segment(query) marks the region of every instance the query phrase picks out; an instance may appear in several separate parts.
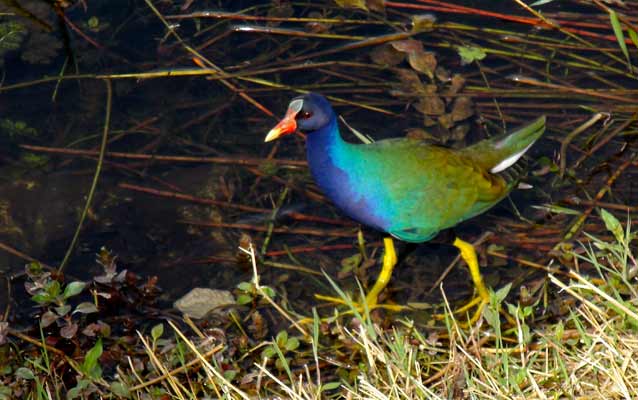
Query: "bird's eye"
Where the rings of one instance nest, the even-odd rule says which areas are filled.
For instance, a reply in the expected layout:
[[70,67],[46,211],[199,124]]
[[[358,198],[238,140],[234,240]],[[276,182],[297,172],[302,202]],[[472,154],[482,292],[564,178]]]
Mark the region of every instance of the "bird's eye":
[[301,111],[299,114],[299,118],[304,119],[308,119],[312,117],[313,113],[309,111]]

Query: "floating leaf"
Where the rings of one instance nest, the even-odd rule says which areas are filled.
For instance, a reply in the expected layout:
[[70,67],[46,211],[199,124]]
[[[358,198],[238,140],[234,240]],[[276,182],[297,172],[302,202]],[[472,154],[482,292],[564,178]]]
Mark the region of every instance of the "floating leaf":
[[371,59],[375,64],[387,66],[394,66],[400,64],[405,58],[405,53],[397,50],[390,44],[383,44],[385,45],[378,46],[371,51],[370,56]]
[[431,14],[424,14],[420,15],[416,15],[412,16],[412,32],[429,32],[434,29],[434,25],[436,21],[436,17]]
[[452,107],[451,113],[452,121],[457,122],[462,121],[468,118],[474,114],[473,109],[473,102],[469,97],[465,96],[458,96],[454,101]]
[[370,11],[383,12],[385,11],[385,0],[366,0],[366,4],[368,8]]
[[406,89],[412,92],[421,93],[425,93],[425,87],[421,81],[418,75],[414,71],[407,69],[401,69],[395,70],[399,79],[403,85]]
[[475,61],[479,61],[485,58],[487,54],[483,49],[479,47],[469,46],[460,46],[456,49],[461,58],[461,64],[466,65],[471,63]]
[[412,39],[408,39],[404,40],[395,41],[391,42],[392,47],[401,52],[406,52],[404,53],[423,51],[423,46],[422,42]]
[[415,70],[426,74],[431,80],[434,76],[434,72],[437,66],[437,60],[435,54],[431,52],[416,51],[408,53],[408,61],[411,67]]
[[335,2],[338,6],[348,8],[357,8],[362,9],[367,11],[368,9],[366,5],[366,1],[364,0],[335,0]]
[[466,81],[464,77],[460,74],[456,74],[451,78],[451,82],[449,88],[445,91],[444,95],[447,96],[453,96],[457,94],[464,86]]
[[424,114],[429,115],[441,115],[445,113],[445,104],[443,100],[439,96],[435,95],[429,95],[421,98],[421,100],[413,105],[418,111]]

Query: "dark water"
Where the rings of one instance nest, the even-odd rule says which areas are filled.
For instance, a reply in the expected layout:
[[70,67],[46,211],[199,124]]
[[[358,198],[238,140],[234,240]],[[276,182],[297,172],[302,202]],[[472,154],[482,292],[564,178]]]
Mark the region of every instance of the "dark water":
[[[267,236],[261,230],[269,226],[270,213],[202,205],[122,188],[122,183],[271,210],[287,184],[292,188],[281,205],[282,210],[339,220],[344,218],[328,203],[307,195],[305,189],[317,193],[305,168],[283,166],[275,174],[279,181],[266,174],[266,166],[248,168],[231,164],[107,158],[92,208],[66,273],[85,279],[98,271],[94,256],[103,246],[118,255],[120,265],[143,276],[157,275],[167,303],[196,286],[230,289],[251,278],[251,267],[237,255],[242,235],[248,235],[259,250]],[[33,85],[0,93],[0,119],[21,122],[31,129],[0,136],[0,197],[1,243],[55,267],[60,263],[70,242],[96,165],[93,159],[30,152],[19,146],[26,144],[60,148],[97,149],[104,124],[106,93],[102,80],[86,78]],[[237,94],[241,90],[280,117],[294,92],[239,79],[228,79],[236,91],[200,75],[151,79],[113,79],[113,101],[108,150],[129,153],[264,159],[273,148],[262,140],[275,121]],[[78,2],[65,15],[96,44],[92,44],[72,29],[63,34],[54,13],[42,4],[24,2],[38,17],[52,26],[50,33],[21,18],[33,46],[56,47],[49,58],[36,63],[25,61],[26,37],[20,48],[4,53],[3,77],[5,86],[59,75],[67,56],[72,56],[65,74],[115,74],[198,68],[180,43],[166,35],[164,26],[144,2],[91,2],[86,12]],[[338,104],[336,108],[351,125],[377,139],[405,134],[406,128],[423,126],[423,115],[408,105],[410,99],[394,96],[396,76],[388,71],[336,66],[293,71],[279,71],[258,76],[271,82],[321,91],[346,100],[367,103],[390,111],[393,115]],[[334,48],[352,40],[314,39],[256,33],[228,32],[241,21],[190,19],[168,21],[179,25],[177,31],[185,41],[230,74],[267,66],[299,65],[307,60],[287,64],[284,60]],[[356,254],[356,226],[304,222],[283,216],[274,222],[274,227],[305,228],[324,231],[328,235],[273,234],[268,250],[335,245],[353,245],[348,249],[299,253],[294,256],[263,256],[263,260],[299,265],[338,276],[341,259]],[[456,253],[449,245],[424,244],[401,265],[392,283],[393,295],[400,301],[440,301],[438,290],[425,294]],[[156,4],[163,15],[174,15],[201,9],[237,11],[252,7],[248,14],[280,16],[323,16],[365,19],[361,13],[338,9],[326,1],[312,6],[283,3],[233,1],[216,4],[195,2],[189,11],[179,11],[180,4]],[[331,292],[325,279],[302,272],[277,269],[259,264],[263,280],[301,304],[312,303],[312,292]],[[477,238],[484,230],[496,230],[501,219],[518,221],[510,202],[504,201],[488,213],[459,227],[457,232],[465,238]],[[542,177],[530,177],[536,189],[514,193],[511,198],[524,215],[542,223],[544,217],[528,206],[552,199],[553,190]],[[403,28],[387,24],[340,27],[316,25],[315,30],[357,36],[395,33]],[[461,65],[455,51],[436,46],[438,62],[450,72],[471,76],[472,84],[481,81],[475,68]],[[369,47],[318,57],[312,61],[353,61],[370,64]],[[297,137],[280,142],[276,158],[304,160],[303,143]],[[26,260],[0,250],[0,270],[5,277],[21,272]],[[460,297],[469,294],[466,271],[456,268],[444,285]],[[370,14],[369,20],[408,23],[412,11],[394,9],[385,14]],[[497,285],[524,272],[499,268],[486,268],[489,283]],[[486,135],[477,128],[478,114],[468,120],[472,132],[458,141],[445,137],[449,146],[472,142]],[[554,156],[556,142],[548,138],[531,152],[532,159]],[[439,21],[476,24],[480,16],[439,13]],[[244,229],[191,225],[191,221],[245,224]],[[445,41],[440,34],[416,36],[426,45]],[[511,127],[539,112],[527,109],[510,121]],[[496,2],[494,12],[513,12],[519,10],[507,2]],[[367,242],[378,242],[382,235],[364,228]],[[505,62],[488,58],[485,68],[500,68]],[[284,23],[279,28],[312,29],[301,24]],[[353,288],[352,273],[338,282]],[[501,21],[496,28],[513,30],[514,24]],[[515,26],[521,33],[534,33],[533,28]],[[349,237],[329,236],[348,228]],[[486,8],[485,2],[467,2],[468,6]],[[564,11],[559,1],[547,11]],[[99,20],[95,29],[89,26],[91,16]],[[265,22],[246,22],[254,25],[266,26]],[[410,69],[405,60],[400,67]]]

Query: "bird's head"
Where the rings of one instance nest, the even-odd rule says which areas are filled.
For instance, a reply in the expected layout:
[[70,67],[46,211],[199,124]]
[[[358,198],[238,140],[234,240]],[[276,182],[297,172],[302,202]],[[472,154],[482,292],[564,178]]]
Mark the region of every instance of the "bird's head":
[[298,130],[310,134],[327,126],[334,117],[334,113],[330,104],[326,98],[321,95],[313,93],[309,93],[302,96],[297,97],[292,100],[284,117],[268,134],[265,139],[265,143],[271,141],[285,135],[293,133]]

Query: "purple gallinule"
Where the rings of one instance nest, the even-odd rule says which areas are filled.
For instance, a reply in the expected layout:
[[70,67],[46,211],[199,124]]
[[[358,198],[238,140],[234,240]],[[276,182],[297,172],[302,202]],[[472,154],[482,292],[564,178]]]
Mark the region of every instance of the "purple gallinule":
[[[345,214],[364,224],[407,242],[423,242],[432,239],[438,232],[484,212],[502,200],[517,185],[517,179],[507,172],[545,131],[545,116],[541,117],[512,133],[486,139],[463,149],[451,149],[408,138],[387,139],[367,144],[352,144],[343,140],[340,134],[335,113],[327,99],[319,94],[310,93],[291,100],[285,116],[265,137],[266,143],[297,130],[306,133],[307,158],[310,170],[318,186]],[[478,317],[490,296],[481,276],[475,250],[471,244],[456,237],[453,245],[458,248],[469,269],[478,295],[469,305],[477,305],[478,309],[473,318]],[[397,259],[392,238],[387,236],[384,240],[385,250],[381,274],[365,298],[370,310],[376,306],[378,295],[387,286]]]

